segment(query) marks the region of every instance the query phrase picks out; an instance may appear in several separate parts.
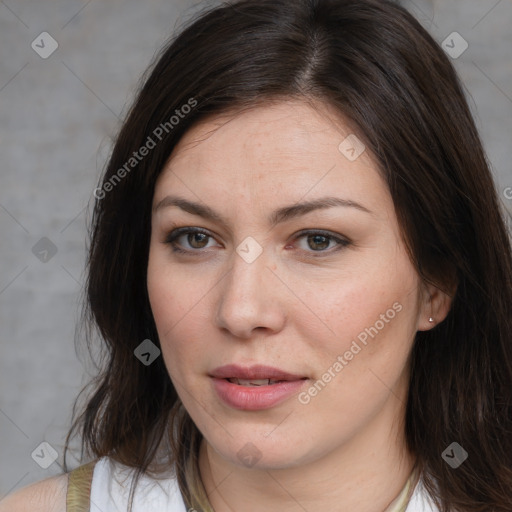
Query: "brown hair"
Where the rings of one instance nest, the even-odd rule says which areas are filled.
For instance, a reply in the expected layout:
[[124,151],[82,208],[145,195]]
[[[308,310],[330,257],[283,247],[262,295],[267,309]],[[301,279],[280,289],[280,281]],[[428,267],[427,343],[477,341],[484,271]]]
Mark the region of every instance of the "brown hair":
[[[210,511],[196,462],[201,435],[182,406],[161,357],[147,367],[134,356],[134,349],[146,338],[159,345],[146,287],[152,201],[156,179],[180,138],[191,126],[209,116],[238,111],[270,101],[295,97],[329,104],[353,124],[363,142],[374,155],[387,182],[410,257],[422,279],[446,290],[456,290],[448,317],[432,330],[417,333],[412,353],[410,389],[406,412],[405,434],[409,450],[417,456],[425,485],[442,512],[511,511],[512,497],[512,259],[510,243],[489,167],[460,83],[450,61],[426,30],[403,8],[388,0],[244,0],[207,10],[171,41],[158,56],[119,134],[98,193],[94,211],[88,265],[86,322],[96,325],[107,349],[100,375],[93,381],[94,391],[66,437],[66,452],[71,434],[81,427],[83,455],[108,456],[141,472],[149,471],[157,454],[168,453],[167,463],[176,463],[179,484],[187,506]],[[453,470],[440,455],[454,441],[468,451],[469,459]],[[140,160],[133,155],[151,139],[156,145]]]

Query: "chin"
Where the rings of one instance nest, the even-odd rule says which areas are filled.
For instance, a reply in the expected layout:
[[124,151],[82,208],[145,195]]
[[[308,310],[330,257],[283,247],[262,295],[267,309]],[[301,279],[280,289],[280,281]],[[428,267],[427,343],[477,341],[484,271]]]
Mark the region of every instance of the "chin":
[[[245,432],[228,439],[208,441],[211,447],[226,461],[241,468],[260,470],[274,470],[285,469],[300,466],[308,457],[304,451],[306,447],[297,440],[277,436],[273,439],[269,439],[268,434],[272,429],[265,428],[263,432],[259,432],[253,427],[248,427]],[[297,452],[297,446],[301,447],[301,452]]]

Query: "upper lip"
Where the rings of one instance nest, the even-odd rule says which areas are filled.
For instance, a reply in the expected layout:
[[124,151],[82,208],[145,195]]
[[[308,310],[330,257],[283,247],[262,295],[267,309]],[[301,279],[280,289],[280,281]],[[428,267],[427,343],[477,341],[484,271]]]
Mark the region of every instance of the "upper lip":
[[295,375],[273,367],[263,365],[241,366],[234,364],[230,364],[214,369],[210,374],[211,377],[226,379],[234,378],[250,380],[263,379],[282,380],[291,381],[305,379],[306,377],[298,375]]

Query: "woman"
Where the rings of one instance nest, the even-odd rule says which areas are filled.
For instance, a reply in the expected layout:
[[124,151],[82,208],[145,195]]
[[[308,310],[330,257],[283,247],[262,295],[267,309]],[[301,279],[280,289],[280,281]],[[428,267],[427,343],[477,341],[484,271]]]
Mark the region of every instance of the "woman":
[[96,197],[89,262],[88,310],[109,350],[102,374],[67,439],[80,427],[88,463],[69,474],[36,484],[13,497],[20,508],[36,494],[40,510],[159,510],[236,511],[353,510],[360,512],[483,511],[503,512],[512,510],[512,343],[512,260],[510,243],[486,159],[459,82],[448,58],[413,17],[393,2],[373,0],[244,0],[208,11],[182,32],[160,55],[123,126]]

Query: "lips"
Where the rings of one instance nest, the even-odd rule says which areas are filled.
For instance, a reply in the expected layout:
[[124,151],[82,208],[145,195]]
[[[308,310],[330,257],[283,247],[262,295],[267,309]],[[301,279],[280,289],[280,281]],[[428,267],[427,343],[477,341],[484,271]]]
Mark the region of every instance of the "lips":
[[258,365],[247,367],[243,367],[235,365],[227,365],[215,369],[210,375],[213,387],[217,395],[224,404],[239,410],[253,411],[267,409],[276,406],[298,392],[309,378],[303,376],[292,374],[273,367]]
[[215,378],[228,379],[236,379],[246,381],[271,380],[276,382],[281,381],[295,381],[305,379],[305,376],[295,375],[273,367],[262,365],[255,365],[248,367],[244,367],[232,364],[229,365],[221,366],[212,371],[210,375]]

